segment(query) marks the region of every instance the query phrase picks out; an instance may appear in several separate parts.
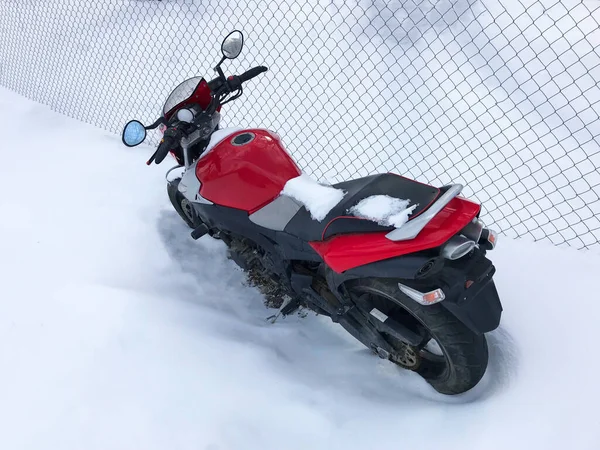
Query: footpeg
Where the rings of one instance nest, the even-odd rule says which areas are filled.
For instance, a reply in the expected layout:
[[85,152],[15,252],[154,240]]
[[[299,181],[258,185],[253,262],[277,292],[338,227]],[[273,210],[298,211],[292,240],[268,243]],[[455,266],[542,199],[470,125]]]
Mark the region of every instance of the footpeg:
[[391,355],[388,351],[380,347],[375,344],[372,344],[371,349],[382,359],[389,359]]
[[285,316],[289,315],[295,311],[299,308],[300,304],[297,298],[294,298],[286,304],[282,306],[280,310],[282,315]]
[[191,233],[191,237],[195,240],[196,240],[208,233],[209,229],[203,222],[202,224],[195,228]]
[[287,316],[298,308],[299,304],[298,299],[290,297],[286,295],[281,306],[278,311],[277,314],[267,317],[266,320],[273,324],[277,321],[280,316]]

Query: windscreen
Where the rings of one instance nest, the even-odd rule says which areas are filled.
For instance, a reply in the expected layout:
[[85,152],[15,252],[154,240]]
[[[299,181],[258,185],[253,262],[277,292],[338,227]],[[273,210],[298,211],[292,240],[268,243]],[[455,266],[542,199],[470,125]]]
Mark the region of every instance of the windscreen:
[[163,115],[166,116],[169,111],[182,102],[190,97],[191,97],[199,83],[203,78],[201,77],[194,77],[184,81],[175,88],[166,101],[163,108]]

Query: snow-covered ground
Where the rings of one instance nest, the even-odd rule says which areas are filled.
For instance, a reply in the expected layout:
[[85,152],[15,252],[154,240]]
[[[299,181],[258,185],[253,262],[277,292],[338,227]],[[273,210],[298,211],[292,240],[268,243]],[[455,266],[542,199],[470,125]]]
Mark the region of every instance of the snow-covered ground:
[[9,450],[152,449],[252,450],[365,449],[377,448],[597,450],[600,446],[597,410],[600,394],[597,377],[600,366],[595,354],[599,308],[596,283],[600,257],[579,251],[502,237],[492,255],[498,271],[495,279],[505,308],[501,328],[489,335],[490,367],[481,385],[458,398],[439,395],[417,376],[378,359],[333,324],[320,317],[290,317],[270,325],[264,320],[269,314],[256,290],[243,286],[243,277],[225,257],[223,245],[205,237],[196,242],[168,203],[163,176],[168,165],[147,167],[144,163],[153,149],[146,146],[128,150],[118,137],[60,115],[0,87],[0,122],[4,131],[0,148],[0,341],[0,448]]
[[305,172],[329,183],[389,170],[439,186],[454,182],[466,184],[465,192],[484,203],[483,218],[505,234],[600,249],[600,85],[600,3],[596,0],[190,0],[21,0],[0,2],[0,83],[56,110],[111,131],[118,131],[126,120],[136,117],[147,122],[155,120],[168,93],[188,76],[213,77],[221,39],[235,27],[245,32],[245,48],[239,59],[224,66],[227,73],[238,73],[257,65],[266,65],[270,71],[249,82],[242,99],[223,108],[225,125],[266,126],[279,132]]

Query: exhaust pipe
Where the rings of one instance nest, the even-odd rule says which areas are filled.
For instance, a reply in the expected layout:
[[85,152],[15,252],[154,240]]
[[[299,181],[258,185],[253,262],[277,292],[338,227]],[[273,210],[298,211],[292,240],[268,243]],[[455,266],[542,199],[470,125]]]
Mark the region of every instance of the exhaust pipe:
[[472,240],[477,243],[481,238],[484,227],[484,223],[475,217],[471,222],[462,229],[460,233],[466,237]]
[[449,240],[441,249],[441,256],[447,259],[451,260],[455,260],[461,258],[467,254],[477,245],[476,242],[469,239],[461,235],[456,235]]

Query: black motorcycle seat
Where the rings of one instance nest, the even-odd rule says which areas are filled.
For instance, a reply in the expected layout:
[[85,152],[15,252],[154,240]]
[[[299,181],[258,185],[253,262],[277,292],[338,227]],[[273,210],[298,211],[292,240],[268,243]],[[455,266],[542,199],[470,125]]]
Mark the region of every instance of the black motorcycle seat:
[[408,219],[412,220],[428,208],[437,198],[440,194],[440,189],[391,173],[384,173],[346,181],[332,186],[347,192],[342,199],[327,215],[322,221],[314,220],[308,210],[303,205],[287,224],[284,231],[307,241],[322,241],[339,234],[376,232],[381,231],[390,231],[395,228],[383,226],[373,221],[353,216],[349,214],[348,210],[362,200],[373,195],[386,195],[397,198],[410,200],[410,205],[416,204],[418,205]]

